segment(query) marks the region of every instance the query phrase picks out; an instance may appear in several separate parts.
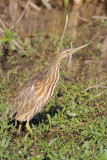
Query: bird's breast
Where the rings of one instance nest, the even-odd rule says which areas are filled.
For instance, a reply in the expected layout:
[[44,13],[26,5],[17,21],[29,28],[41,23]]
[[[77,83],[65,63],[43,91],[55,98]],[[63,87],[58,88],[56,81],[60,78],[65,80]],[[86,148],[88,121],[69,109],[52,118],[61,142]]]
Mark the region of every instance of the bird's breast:
[[59,70],[59,68],[57,68],[52,75],[50,75],[46,81],[46,83],[42,83],[44,84],[40,87],[40,89],[38,93],[35,93],[35,98],[34,96],[35,102],[35,113],[37,113],[41,111],[45,105],[50,99],[52,96],[57,83],[59,78],[59,73],[60,75]]

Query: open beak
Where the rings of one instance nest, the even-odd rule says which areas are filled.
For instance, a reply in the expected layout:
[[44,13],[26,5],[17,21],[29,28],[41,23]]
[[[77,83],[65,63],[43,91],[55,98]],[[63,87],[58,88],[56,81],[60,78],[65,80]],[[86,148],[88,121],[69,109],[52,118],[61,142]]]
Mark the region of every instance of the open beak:
[[91,44],[92,43],[87,43],[82,45],[81,45],[77,47],[71,48],[67,50],[67,54],[70,55],[71,55],[77,51]]

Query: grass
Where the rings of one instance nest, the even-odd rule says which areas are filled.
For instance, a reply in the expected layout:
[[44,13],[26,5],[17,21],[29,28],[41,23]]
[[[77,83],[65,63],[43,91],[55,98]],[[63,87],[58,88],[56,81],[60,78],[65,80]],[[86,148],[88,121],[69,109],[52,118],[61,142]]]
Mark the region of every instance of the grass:
[[[22,54],[21,53],[18,57],[16,53],[13,56],[7,57],[10,68],[5,74],[3,70],[0,70],[0,110],[1,114],[0,119],[0,160],[6,159],[15,160],[13,159],[42,160],[99,160],[107,160],[106,126],[107,125],[106,118],[106,113],[107,91],[103,88],[99,88],[95,87],[86,91],[89,86],[94,86],[96,83],[96,76],[97,78],[98,84],[102,83],[106,77],[106,73],[105,68],[98,70],[96,63],[86,64],[77,64],[76,62],[78,55],[73,58],[72,70],[67,68],[67,60],[62,63],[60,79],[56,88],[53,96],[42,112],[34,117],[30,124],[34,133],[30,134],[26,131],[24,123],[21,133],[18,133],[17,128],[18,125],[16,121],[14,123],[10,123],[2,119],[2,114],[6,109],[8,113],[8,108],[11,104],[10,101],[11,97],[17,93],[17,88],[19,88],[28,81],[33,73],[34,78],[35,72],[39,73],[43,68],[43,64],[45,68],[54,55],[50,58],[49,54],[55,50],[51,48],[56,48],[57,44],[51,35],[45,44],[41,49],[41,45],[44,40],[44,34],[38,40],[34,39],[33,43],[38,46],[35,56],[35,49],[29,45],[28,51],[28,55]],[[69,45],[69,39],[65,35],[64,43],[62,48],[67,48]],[[89,52],[88,56],[92,55],[93,50],[85,49]],[[94,61],[95,54],[90,58]],[[98,78],[103,74],[103,79]],[[42,51],[45,50],[45,54],[39,54],[44,52]],[[19,66],[19,69],[15,68],[15,66]],[[25,44],[28,43],[26,39]]]

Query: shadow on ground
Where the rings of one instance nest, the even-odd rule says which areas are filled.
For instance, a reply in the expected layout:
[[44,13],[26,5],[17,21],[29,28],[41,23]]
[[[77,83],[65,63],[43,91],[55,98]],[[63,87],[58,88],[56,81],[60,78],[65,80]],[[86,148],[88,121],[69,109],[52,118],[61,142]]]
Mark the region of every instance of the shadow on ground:
[[[47,115],[49,114],[51,117],[51,118],[55,117],[53,116],[58,113],[58,109],[60,111],[62,111],[62,107],[60,106],[51,106],[49,110],[50,111],[45,112],[45,111],[42,112],[37,114],[30,122],[30,125],[32,129],[32,124],[37,126],[41,123],[48,124],[49,123]],[[10,121],[9,121],[8,125],[14,124],[13,125],[15,126],[16,125],[17,130],[19,127],[20,122],[18,120],[17,122],[14,120]],[[25,131],[26,129],[26,122],[23,122],[22,127],[22,131]]]

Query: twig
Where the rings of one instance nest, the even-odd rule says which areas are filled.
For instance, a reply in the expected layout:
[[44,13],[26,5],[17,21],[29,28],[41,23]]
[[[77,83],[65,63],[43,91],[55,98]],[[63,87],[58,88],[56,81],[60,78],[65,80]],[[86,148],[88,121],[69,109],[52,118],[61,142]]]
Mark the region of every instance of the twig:
[[13,19],[13,24],[15,22],[17,10],[17,0],[16,1],[16,3],[14,7],[15,7],[15,13]]
[[60,42],[57,52],[58,54],[60,49],[60,48],[64,37],[67,26],[68,20],[68,15],[66,15],[66,19],[64,28],[62,36]]
[[95,123],[93,122],[84,122],[82,123],[76,124],[71,128],[76,128],[76,126],[80,126],[91,123]]
[[10,29],[14,29],[12,28],[19,23],[24,15],[30,3],[30,0],[28,0],[27,4],[26,4],[25,8],[22,13],[18,20],[17,19],[16,23],[13,23],[15,24],[11,26]]
[[17,10],[17,0],[10,0],[9,10],[12,22],[11,21],[11,26],[15,23]]
[[[22,18],[30,2],[30,0],[28,2],[21,16],[20,17],[14,25],[18,24],[21,19]],[[21,50],[22,52],[26,53],[23,48],[16,42],[16,40],[13,39],[12,41],[15,44],[15,46]],[[5,24],[3,22],[2,19],[0,18],[0,22],[3,27],[3,28],[6,28]],[[4,30],[0,27],[0,33],[3,36],[5,34]],[[12,27],[10,29],[12,29]],[[14,27],[14,26],[13,27]],[[9,29],[8,29],[9,30]]]
[[52,9],[52,7],[50,3],[46,0],[41,0],[45,7],[49,9]]
[[[72,55],[70,55],[69,58],[68,64],[68,68],[69,68],[71,63]],[[71,43],[70,47],[72,48],[72,40]]]
[[79,17],[77,18],[83,22],[88,23],[88,20],[86,18],[82,17]]
[[103,88],[107,88],[107,87],[102,85],[105,83],[107,83],[107,80],[102,83],[98,85],[99,84],[97,84],[93,86],[91,86],[84,90],[86,91],[93,88],[98,88],[99,87]]
[[[70,128],[76,128],[78,126],[82,126],[86,124],[95,123],[94,121],[90,122],[85,122],[76,124]],[[57,130],[58,129],[54,130],[57,131]],[[61,128],[60,126],[59,128]]]
[[5,26],[1,18],[0,17],[0,22],[3,27],[4,29],[5,27]]
[[107,20],[107,17],[105,16],[94,16],[91,18],[96,19]]
[[30,6],[34,9],[38,11],[42,10],[41,9],[41,8],[37,6],[37,5],[32,2],[30,2]]
[[4,32],[2,28],[0,26],[0,32],[3,37]]
[[18,48],[23,52],[26,53],[22,47],[16,42],[17,41],[13,39],[12,41],[16,46]]

